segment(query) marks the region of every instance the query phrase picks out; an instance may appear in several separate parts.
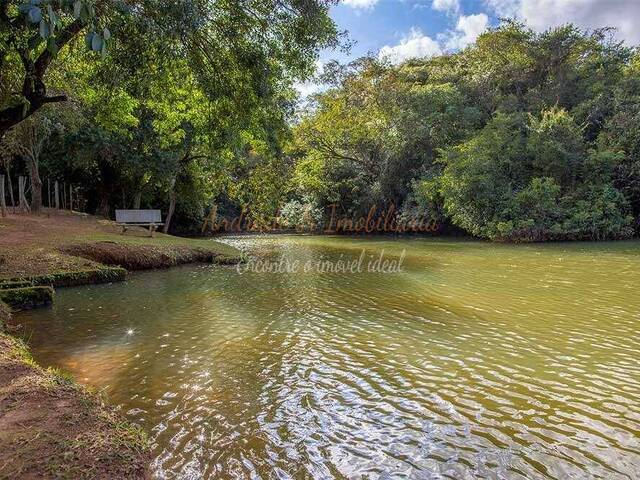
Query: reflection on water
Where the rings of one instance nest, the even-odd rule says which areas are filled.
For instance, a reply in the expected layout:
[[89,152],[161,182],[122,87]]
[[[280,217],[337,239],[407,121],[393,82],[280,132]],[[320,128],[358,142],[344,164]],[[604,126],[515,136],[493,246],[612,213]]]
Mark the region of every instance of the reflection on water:
[[149,431],[155,451],[154,470],[160,478],[584,478],[639,478],[640,464],[640,243],[504,246],[464,241],[317,238],[313,237],[254,237],[228,240],[260,255],[311,260],[359,256],[361,249],[398,256],[406,249],[403,274],[238,273],[232,268],[204,266],[135,275],[125,284],[60,290],[54,308],[19,315],[38,361],[67,369],[83,382],[104,390],[133,419]]

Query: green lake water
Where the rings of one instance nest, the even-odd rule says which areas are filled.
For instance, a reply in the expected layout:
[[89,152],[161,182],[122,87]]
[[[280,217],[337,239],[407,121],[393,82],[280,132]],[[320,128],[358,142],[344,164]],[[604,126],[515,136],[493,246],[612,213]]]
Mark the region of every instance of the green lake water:
[[[339,478],[640,479],[640,242],[512,246],[457,240],[268,236],[229,238],[224,240],[262,258],[289,264],[289,271],[271,272],[237,270],[233,267],[196,266],[132,275],[126,283],[59,290],[53,308],[20,314],[16,318],[39,363],[63,368],[80,381],[104,391],[112,404],[149,433],[154,451],[153,471],[158,478]],[[382,273],[372,262],[383,253],[386,260],[402,261],[401,271]],[[328,271],[326,260],[337,266],[360,260],[355,272]]]

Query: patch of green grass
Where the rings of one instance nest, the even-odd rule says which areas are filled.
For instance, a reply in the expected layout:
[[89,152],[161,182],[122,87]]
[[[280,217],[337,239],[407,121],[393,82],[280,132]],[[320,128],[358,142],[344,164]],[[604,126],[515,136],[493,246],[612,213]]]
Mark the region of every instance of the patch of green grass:
[[75,386],[75,381],[72,375],[58,368],[54,367],[47,368],[47,372],[51,375],[51,379],[54,386]]
[[0,300],[12,308],[18,310],[34,308],[52,303],[55,294],[53,288],[49,286],[31,286],[33,287],[6,289],[7,290],[0,290]]
[[217,254],[232,258],[240,258],[241,252],[232,246],[206,238],[191,238],[179,237],[157,233],[153,237],[149,237],[126,235],[120,235],[98,232],[91,232],[74,239],[75,242],[110,241],[121,244],[144,245],[165,247],[178,246],[205,249]]
[[27,345],[23,340],[0,333],[0,339],[4,343],[8,344],[8,348],[4,349],[3,354],[12,359],[26,364],[37,369],[41,369],[37,363],[33,358],[31,353]]

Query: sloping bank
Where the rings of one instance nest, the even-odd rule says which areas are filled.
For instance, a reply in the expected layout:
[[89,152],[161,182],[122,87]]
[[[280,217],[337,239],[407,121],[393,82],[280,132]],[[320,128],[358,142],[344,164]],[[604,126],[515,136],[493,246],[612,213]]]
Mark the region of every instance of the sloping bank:
[[[241,260],[240,253],[219,244],[208,248],[204,242],[165,236],[160,241],[135,237],[131,239],[114,237],[87,241],[73,241],[68,237],[51,245],[22,246],[0,260],[3,269],[0,273],[0,479],[9,478],[149,478],[149,447],[144,433],[121,418],[115,410],[103,403],[102,398],[58,371],[42,368],[33,361],[26,345],[3,330],[4,325],[10,324],[11,308],[17,310],[37,307],[54,301],[54,288],[121,281],[126,279],[127,271],[163,268],[194,262],[233,264]],[[11,252],[11,245],[1,253]]]
[[22,342],[6,334],[0,334],[0,428],[0,478],[147,478],[150,459],[146,437],[140,429],[123,421],[113,409],[104,405],[99,396],[76,384],[70,379],[55,371],[42,369],[32,360],[26,347]]

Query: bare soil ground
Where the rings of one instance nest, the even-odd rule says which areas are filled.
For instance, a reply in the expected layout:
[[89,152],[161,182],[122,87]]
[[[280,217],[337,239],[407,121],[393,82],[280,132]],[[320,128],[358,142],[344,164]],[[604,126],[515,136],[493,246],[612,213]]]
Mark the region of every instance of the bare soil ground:
[[113,410],[103,405],[99,397],[89,392],[61,374],[38,367],[29,356],[25,346],[21,342],[0,333],[0,479],[56,478],[97,478],[102,479],[147,478],[149,459],[147,443],[143,432],[121,420]]

